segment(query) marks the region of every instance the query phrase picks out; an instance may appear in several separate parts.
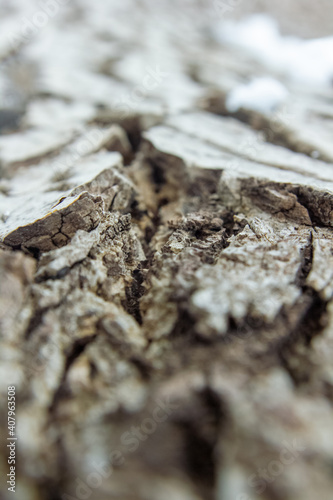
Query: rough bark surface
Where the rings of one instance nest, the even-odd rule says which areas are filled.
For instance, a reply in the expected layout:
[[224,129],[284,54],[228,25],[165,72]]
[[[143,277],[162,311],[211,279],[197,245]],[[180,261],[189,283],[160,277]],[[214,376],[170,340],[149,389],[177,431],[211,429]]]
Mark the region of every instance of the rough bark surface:
[[[0,235],[0,337],[1,422],[5,427],[7,385],[16,385],[18,449],[16,499],[27,500],[95,499],[176,500],[307,500],[332,498],[333,484],[333,231],[333,90],[305,89],[284,79],[290,95],[283,110],[268,116],[245,108],[231,116],[224,104],[228,91],[240,82],[269,71],[244,53],[217,43],[210,32],[215,10],[200,2],[129,2],[74,2],[62,7],[35,36],[13,47],[9,35],[14,24],[20,32],[21,2],[0,6],[5,30],[0,33],[1,83],[11,91],[0,113]],[[1,434],[1,476],[7,475],[6,432]],[[2,498],[14,498],[3,483]]]

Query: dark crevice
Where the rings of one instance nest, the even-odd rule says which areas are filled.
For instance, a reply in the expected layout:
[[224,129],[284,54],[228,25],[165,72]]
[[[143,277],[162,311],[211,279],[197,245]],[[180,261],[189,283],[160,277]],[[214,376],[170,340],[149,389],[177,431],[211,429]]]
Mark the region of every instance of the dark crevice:
[[213,499],[213,492],[210,491],[212,486],[215,482],[215,466],[214,455],[212,445],[199,435],[197,433],[195,427],[189,426],[188,425],[182,430],[184,430],[186,442],[186,447],[185,451],[187,460],[187,466],[189,474],[208,496],[206,498]]
[[97,334],[93,334],[93,335],[78,339],[75,341],[67,354],[64,370],[60,384],[54,395],[53,400],[49,408],[49,411],[51,415],[55,412],[57,405],[61,398],[67,394],[66,387],[66,382],[67,374],[70,368],[75,361],[84,351],[89,344],[96,338]]
[[297,385],[303,384],[308,382],[311,376],[311,365],[309,359],[308,354],[311,349],[311,341],[323,331],[328,323],[328,319],[327,308],[328,302],[324,301],[317,292],[305,286],[302,299],[305,304],[304,311],[296,325],[290,333],[275,346],[276,349],[283,366]]
[[175,326],[169,336],[170,340],[172,341],[178,338],[182,338],[183,340],[187,340],[190,345],[193,341],[193,338],[195,330],[195,325],[196,321],[189,313],[186,308],[186,303],[184,299],[185,292],[180,290],[178,297],[175,297],[178,301],[183,299],[183,303],[180,303],[178,310],[178,318]]
[[44,314],[45,313],[47,309],[36,309],[34,312],[33,316],[31,317],[25,333],[25,339],[29,339],[33,331],[38,328],[38,326],[42,323]]
[[37,260],[39,260],[41,254],[41,250],[35,247],[24,247],[23,251],[25,250],[31,256]]
[[143,379],[147,381],[151,380],[152,375],[154,371],[154,368],[151,363],[147,360],[141,355],[137,354],[132,354],[128,359],[129,363],[130,362],[137,368],[141,375]]
[[140,300],[143,295],[145,291],[143,284],[145,278],[145,274],[140,267],[133,272],[132,277],[132,282],[130,286],[126,288],[126,302],[124,305],[125,310],[134,317],[138,324],[142,325],[142,320],[140,308]]
[[198,400],[193,401],[193,408],[188,412],[189,417],[182,424],[185,440],[185,454],[186,464],[190,477],[192,477],[199,489],[203,497],[209,500],[214,498],[214,484],[216,484],[216,464],[215,449],[221,424],[225,417],[225,412],[220,399],[211,389],[207,388],[200,393]]
[[301,251],[301,259],[302,261],[297,273],[295,281],[296,285],[301,288],[305,286],[307,278],[311,272],[313,261],[313,234],[311,230],[308,243]]
[[332,227],[332,212],[333,196],[329,193],[325,193],[318,191],[316,193],[316,189],[308,187],[299,186],[288,189],[297,196],[298,202],[306,208],[313,224],[319,227]]
[[327,314],[327,308],[328,302],[323,300],[318,293],[307,287],[305,292],[312,295],[312,302],[299,326],[300,331],[306,345],[309,346],[313,338],[320,334],[327,325],[328,318],[326,312]]
[[108,212],[112,212],[113,210],[114,204],[117,197],[119,193],[120,192],[116,192],[113,198],[112,199],[108,210],[110,211]]
[[[143,132],[140,117],[138,116],[130,116],[124,109],[123,116],[110,115],[110,110],[106,109],[101,109],[97,118],[93,123],[94,125],[105,126],[109,126],[112,124],[117,124],[122,127],[125,131],[132,148],[134,154],[138,152],[140,148],[142,140],[142,134]],[[130,157],[132,158],[126,159],[126,165],[130,164],[130,159],[133,159],[133,156]]]

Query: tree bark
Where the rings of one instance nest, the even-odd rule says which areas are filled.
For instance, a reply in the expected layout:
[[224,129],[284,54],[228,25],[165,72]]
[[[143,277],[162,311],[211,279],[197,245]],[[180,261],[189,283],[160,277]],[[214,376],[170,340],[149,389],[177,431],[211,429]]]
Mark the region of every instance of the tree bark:
[[[38,36],[12,49],[1,34],[3,73],[17,94],[1,113],[5,123],[0,141],[0,246],[1,395],[4,402],[0,417],[5,429],[1,438],[1,476],[7,477],[7,386],[15,386],[17,431],[16,496],[19,500],[122,499],[310,500],[330,497],[333,485],[333,364],[333,202],[332,89],[316,92],[286,81],[290,95],[283,111],[267,115],[246,108],[232,114],[226,110],[226,93],[242,80],[270,70],[243,53],[207,38],[207,28],[212,22],[203,4],[188,3],[173,13],[170,2],[156,6],[144,3],[137,18],[109,2],[110,32],[102,32],[107,26],[94,6],[65,5]],[[32,82],[21,82],[17,72],[23,65]],[[5,479],[2,488],[3,499],[13,498]],[[156,87],[147,90],[147,76],[154,74]],[[137,45],[141,23],[148,38]],[[62,29],[80,15],[72,33]],[[50,35],[49,50],[42,48]],[[157,40],[160,60],[156,69]]]

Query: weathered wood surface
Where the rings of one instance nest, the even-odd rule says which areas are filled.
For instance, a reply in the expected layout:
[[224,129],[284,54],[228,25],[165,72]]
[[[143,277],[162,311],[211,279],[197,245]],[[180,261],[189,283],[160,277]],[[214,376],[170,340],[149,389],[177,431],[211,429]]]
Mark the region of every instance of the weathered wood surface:
[[[4,104],[0,113],[0,228],[1,240],[0,259],[1,395],[4,402],[8,384],[17,386],[18,453],[16,498],[20,500],[58,500],[68,498],[162,500],[166,498],[233,500],[309,500],[332,497],[333,485],[333,251],[333,88],[308,89],[281,77],[290,94],[283,107],[268,115],[244,108],[230,117],[224,102],[233,86],[269,70],[243,52],[218,44],[213,35],[214,7],[198,2],[68,2],[31,37],[12,46],[9,34],[22,31],[19,18],[31,19],[39,6],[29,7],[18,0],[10,6],[1,5],[4,29],[0,33],[1,80]],[[1,436],[1,477],[8,473],[5,431]],[[3,483],[3,498],[14,498]],[[1,411],[1,427],[6,423],[5,405]]]

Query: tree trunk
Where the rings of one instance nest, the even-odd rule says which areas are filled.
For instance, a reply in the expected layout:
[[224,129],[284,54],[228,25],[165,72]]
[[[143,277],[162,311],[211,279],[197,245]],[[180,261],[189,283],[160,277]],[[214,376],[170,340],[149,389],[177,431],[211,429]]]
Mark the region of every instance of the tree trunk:
[[[23,38],[18,18],[19,41],[13,46],[6,34],[0,36],[3,86],[12,89],[1,112],[0,163],[0,231],[2,240],[0,257],[1,395],[3,399],[1,449],[2,494],[5,499],[14,497],[8,489],[7,388],[15,385],[17,438],[16,457],[16,497],[20,500],[110,499],[307,500],[330,498],[333,485],[333,365],[333,202],[332,89],[310,90],[281,77],[290,94],[280,111],[266,114],[245,107],[233,113],[227,110],[226,97],[234,86],[259,74],[277,73],[240,50],[218,44],[213,37],[214,9],[195,1],[176,6],[173,2],[143,3],[140,8],[130,2],[58,5],[57,13],[29,39]],[[5,20],[22,12],[7,12],[3,6]]]

